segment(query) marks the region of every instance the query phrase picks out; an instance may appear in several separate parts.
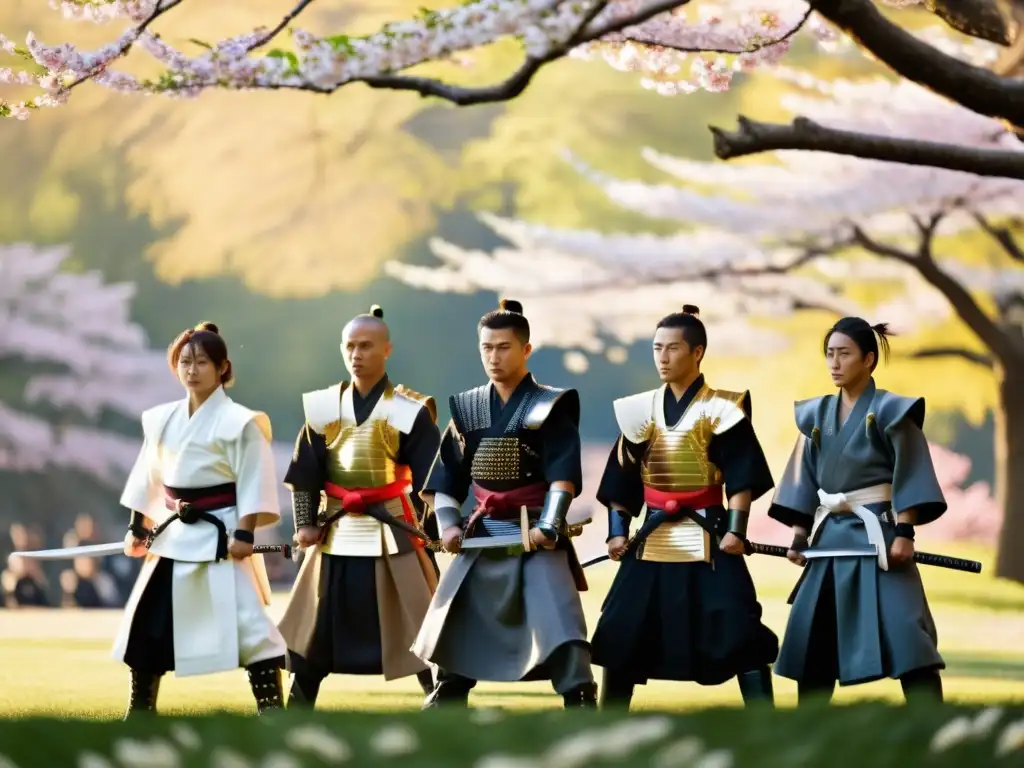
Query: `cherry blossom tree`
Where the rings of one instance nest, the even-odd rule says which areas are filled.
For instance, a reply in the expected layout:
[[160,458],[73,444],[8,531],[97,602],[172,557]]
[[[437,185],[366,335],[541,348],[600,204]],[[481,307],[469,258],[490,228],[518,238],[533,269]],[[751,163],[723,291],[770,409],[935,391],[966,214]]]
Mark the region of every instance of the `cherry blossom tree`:
[[[770,353],[786,347],[789,338],[768,321],[808,308],[891,319],[900,332],[920,330],[956,317],[972,331],[978,343],[970,347],[930,347],[911,352],[914,357],[955,356],[996,371],[1000,396],[997,424],[997,482],[999,507],[1005,511],[998,574],[1024,580],[1024,570],[1012,555],[1024,542],[1024,488],[1019,470],[1024,461],[1024,240],[1020,237],[1024,182],[931,167],[789,150],[777,152],[770,163],[731,165],[683,160],[646,149],[643,157],[679,183],[655,185],[612,178],[570,156],[582,174],[620,205],[646,215],[678,222],[683,231],[671,237],[557,230],[486,214],[480,217],[510,245],[490,253],[469,251],[439,240],[431,244],[442,265],[434,267],[389,263],[386,271],[407,284],[438,291],[492,291],[527,300],[540,334],[536,343],[568,348],[566,363],[580,370],[586,353],[615,356],[619,347],[647,337],[658,318],[678,308],[680,295],[704,308],[704,317],[717,346],[738,352]],[[998,121],[972,112],[910,82],[883,80],[821,82],[808,75],[778,67],[774,73],[797,87],[782,103],[789,111],[806,116],[819,130],[880,136],[927,134],[972,151],[999,152],[1024,159],[1024,145]],[[944,238],[972,232],[989,237],[999,256],[984,262],[945,251]],[[866,282],[886,286],[885,301],[855,301],[849,290]]]
[[98,272],[74,273],[60,269],[71,254],[67,247],[42,248],[21,244],[0,247],[0,362],[7,382],[18,391],[3,390],[0,399],[0,472],[41,473],[57,470],[82,473],[104,486],[119,488],[137,456],[140,440],[101,426],[104,414],[113,413],[136,421],[143,410],[180,393],[161,353],[150,350],[143,330],[129,318],[132,284],[105,284]]

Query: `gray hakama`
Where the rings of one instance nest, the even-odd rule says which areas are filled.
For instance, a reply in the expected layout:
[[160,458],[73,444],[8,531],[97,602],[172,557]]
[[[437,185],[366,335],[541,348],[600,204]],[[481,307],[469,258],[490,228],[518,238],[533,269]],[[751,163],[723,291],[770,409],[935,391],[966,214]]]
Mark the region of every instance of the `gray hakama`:
[[[443,575],[412,650],[421,660],[439,666],[437,699],[463,700],[476,681],[511,681],[549,679],[558,693],[568,696],[593,684],[586,623],[578,591],[586,586],[569,539],[560,536],[557,548],[520,554],[507,550],[462,551]],[[541,387],[529,374],[504,405],[491,384],[451,397],[452,422],[443,435],[437,458],[423,493],[442,494],[462,504],[472,485],[479,512],[483,501],[487,509],[470,535],[487,535],[519,519],[521,506],[528,507],[530,520],[535,523],[549,485],[559,481],[572,482],[577,496],[583,484],[578,430],[579,402],[575,391]],[[453,509],[436,509],[440,530],[464,523]]]
[[876,541],[882,545],[880,555],[809,558],[791,599],[792,606],[775,673],[801,682],[801,688],[831,690],[835,683],[852,685],[889,677],[906,679],[916,673],[938,670],[945,666],[937,647],[937,633],[916,564],[889,566],[887,554],[895,537],[896,513],[915,509],[917,525],[928,524],[947,510],[922,429],[925,412],[925,399],[903,397],[876,388],[873,378],[842,425],[838,421],[839,394],[797,402],[796,419],[800,435],[768,514],[788,526],[799,525],[811,532],[809,554],[815,550],[864,549]]

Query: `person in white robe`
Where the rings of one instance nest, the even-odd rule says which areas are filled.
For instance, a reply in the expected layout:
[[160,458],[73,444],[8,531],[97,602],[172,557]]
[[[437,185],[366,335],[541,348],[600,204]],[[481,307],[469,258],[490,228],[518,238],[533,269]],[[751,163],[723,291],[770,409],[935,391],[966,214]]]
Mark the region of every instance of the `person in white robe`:
[[156,406],[142,414],[144,442],[120,500],[132,512],[125,552],[146,560],[129,598],[112,655],[130,668],[131,692],[126,718],[138,712],[155,712],[161,678],[172,670],[178,678],[246,668],[259,713],[283,707],[281,671],[285,664],[286,644],[266,609],[271,593],[261,555],[253,556],[254,530],[276,524],[280,517],[269,417],[234,402],[223,390],[233,382],[225,341],[211,322],[182,333],[168,348],[169,363],[188,393],[184,399]]

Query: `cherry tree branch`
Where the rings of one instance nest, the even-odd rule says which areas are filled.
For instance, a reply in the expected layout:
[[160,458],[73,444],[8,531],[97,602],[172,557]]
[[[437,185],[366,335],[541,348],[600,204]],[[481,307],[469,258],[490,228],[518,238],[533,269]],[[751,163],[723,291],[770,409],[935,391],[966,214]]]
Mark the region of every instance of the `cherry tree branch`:
[[1019,127],[1024,125],[1024,80],[1002,77],[984,68],[973,65],[941,52],[885,18],[871,0],[809,0],[812,7],[824,17],[852,37],[857,43],[898,74],[982,115],[1005,119]]
[[982,230],[999,243],[1007,255],[1015,261],[1024,263],[1024,249],[1017,241],[1009,227],[998,227],[994,225],[980,212],[972,212],[972,216]]
[[651,36],[639,35],[635,33],[621,36],[622,41],[649,46],[659,49],[672,50],[683,53],[700,53],[730,55],[753,53],[789,40],[803,28],[809,19],[813,9],[809,6],[807,10],[793,26],[780,36],[757,41],[742,49],[736,48],[704,48],[693,46],[674,45]]
[[247,51],[253,51],[267,44],[277,37],[281,32],[316,0],[300,0],[295,7],[283,16],[279,23],[265,34],[248,46]]
[[961,347],[933,347],[922,349],[909,353],[903,356],[913,359],[926,359],[955,357],[980,366],[990,369],[994,366],[994,361],[991,356]]
[[789,125],[758,122],[740,115],[737,130],[730,131],[710,126],[714,139],[714,150],[717,157],[726,160],[776,150],[814,151],[910,165],[934,167],[992,177],[1024,179],[1024,152],[970,147],[915,139],[876,135],[827,127],[804,117],[797,117]]
[[993,354],[995,358],[1004,368],[1019,362],[1024,352],[979,305],[969,291],[958,280],[941,269],[931,254],[931,245],[937,225],[943,216],[938,214],[933,217],[934,223],[922,228],[922,238],[916,253],[906,251],[891,245],[874,240],[859,226],[853,226],[853,241],[869,252],[879,256],[896,260],[914,268],[931,285],[942,293],[961,319]]
[[[466,87],[449,84],[435,78],[399,75],[381,75],[355,79],[375,89],[404,90],[443,99],[459,106],[507,101],[519,96],[528,86],[534,77],[545,65],[565,57],[573,48],[641,23],[668,10],[687,5],[691,0],[657,0],[640,8],[636,13],[615,19],[589,30],[591,23],[607,5],[606,0],[598,3],[583,19],[572,36],[562,44],[552,47],[543,57],[527,56],[522,65],[504,81],[495,85],[479,87]],[[347,83],[322,89],[311,85],[297,86],[301,90],[308,90],[321,93],[332,93]]]
[[159,18],[183,3],[185,0],[158,0],[151,13],[134,28],[134,34],[127,38],[115,55],[104,60],[101,66],[81,76],[61,89],[63,91],[69,91],[79,86],[107,69],[110,64],[128,54],[141,35]]

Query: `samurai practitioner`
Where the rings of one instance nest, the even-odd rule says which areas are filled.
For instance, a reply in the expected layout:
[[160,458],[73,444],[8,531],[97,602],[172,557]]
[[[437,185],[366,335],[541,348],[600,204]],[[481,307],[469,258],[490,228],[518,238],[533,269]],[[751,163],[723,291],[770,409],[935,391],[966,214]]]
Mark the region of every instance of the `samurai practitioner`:
[[[291,488],[297,544],[307,551],[292,591],[290,603],[279,625],[289,647],[289,670],[294,674],[288,705],[314,707],[322,682],[328,674],[382,675],[388,681],[416,674],[425,693],[433,690],[433,672],[409,651],[437,584],[437,571],[421,540],[380,521],[402,521],[422,531],[425,514],[419,494],[440,442],[434,399],[392,383],[385,370],[393,346],[381,307],[375,305],[369,314],[356,315],[343,329],[341,351],[351,379],[303,395],[304,420],[284,482]],[[326,500],[320,517],[322,495]]]
[[[451,418],[422,494],[435,511],[445,550],[457,556],[443,575],[413,649],[418,657],[438,667],[438,684],[424,706],[465,706],[476,681],[549,680],[567,708],[597,706],[585,618],[578,592],[587,586],[564,524],[571,502],[582,489],[581,449],[578,428],[580,409],[577,391],[540,386],[528,371],[530,327],[519,302],[506,299],[478,322],[480,355],[490,383],[450,397]],[[521,537],[518,547],[469,548],[483,537]],[[472,488],[476,509],[464,524],[460,510]]]
[[285,662],[286,644],[265,608],[270,602],[270,587],[261,555],[253,556],[254,530],[276,524],[280,517],[269,418],[233,402],[223,390],[234,382],[225,342],[214,323],[203,323],[179,335],[169,347],[168,359],[188,397],[149,409],[142,416],[144,441],[119,503],[132,510],[125,553],[146,559],[131,593],[115,643],[114,657],[128,665],[131,672],[131,696],[126,717],[138,711],[155,711],[161,676],[172,670],[178,677],[208,674],[246,667],[259,713],[283,706],[281,672]]
[[915,526],[934,521],[947,510],[922,429],[925,413],[925,399],[899,396],[876,387],[873,375],[881,349],[888,355],[887,325],[871,325],[861,318],[845,317],[825,333],[823,349],[837,393],[795,403],[798,440],[768,514],[794,529],[794,540],[787,556],[805,569],[790,600],[792,607],[775,671],[798,682],[800,702],[816,694],[830,699],[836,685],[854,685],[888,677],[900,679],[906,696],[920,694],[942,700],[941,670],[945,665],[937,649],[937,634],[914,557]]
[[[593,638],[594,663],[605,668],[601,707],[629,707],[636,686],[651,679],[691,681],[715,686],[737,676],[743,700],[774,702],[770,667],[778,652],[778,637],[761,621],[762,611],[744,557],[750,504],[773,487],[771,472],[750,420],[750,393],[711,389],[699,369],[707,348],[707,335],[697,307],[688,305],[659,321],[653,342],[654,361],[663,384],[660,388],[616,400],[613,406],[621,434],[608,460],[596,498],[609,509],[609,557],[621,561]],[[640,529],[651,532],[624,558],[631,520],[647,504],[646,520],[658,521],[651,515],[671,513],[666,521]]]

